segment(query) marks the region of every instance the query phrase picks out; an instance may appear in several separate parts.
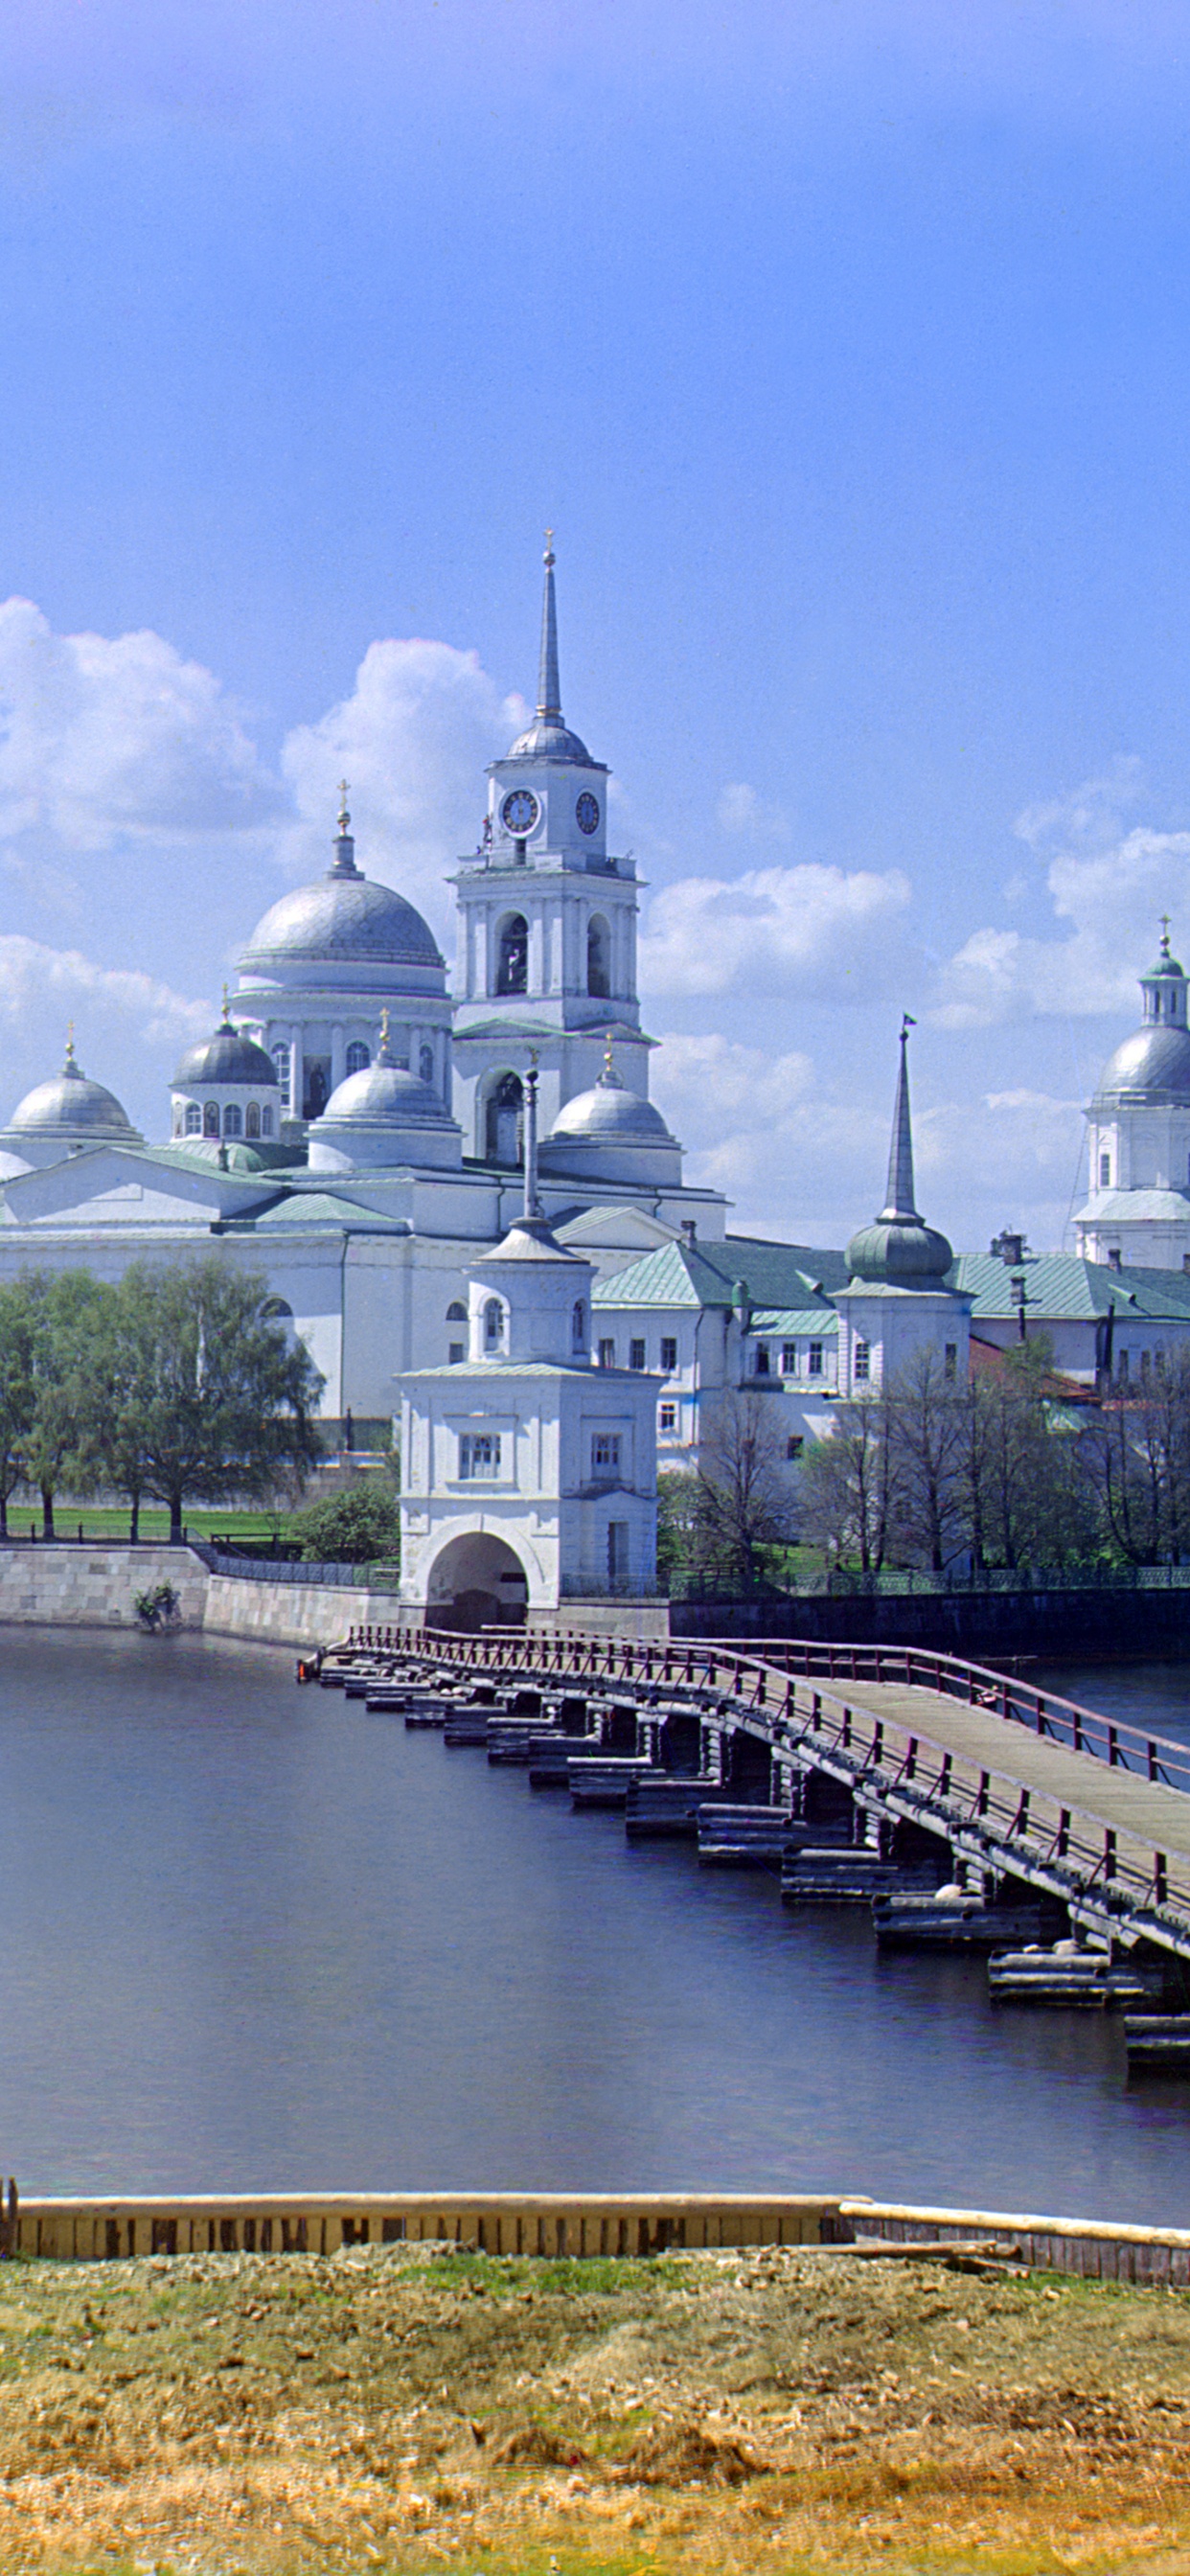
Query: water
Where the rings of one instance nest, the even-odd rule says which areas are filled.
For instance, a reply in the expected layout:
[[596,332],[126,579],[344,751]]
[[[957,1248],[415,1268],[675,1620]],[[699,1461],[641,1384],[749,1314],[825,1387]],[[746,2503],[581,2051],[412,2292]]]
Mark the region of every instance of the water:
[[[525,1779],[333,1695],[294,1687],[291,1657],[267,1649],[8,1629],[0,1641],[0,2163],[30,2191],[462,2187],[852,2190],[919,2200],[1190,2224],[1190,2086],[1128,2088],[1116,2019],[988,2010],[982,1963],[877,1957],[866,1914],[785,1912],[771,1878],[699,1872],[687,1846],[629,1847],[618,1816],[573,1816],[564,1798],[531,1794]],[[1176,1667],[1046,1674],[1050,1685],[1173,1731],[1190,1704]]]

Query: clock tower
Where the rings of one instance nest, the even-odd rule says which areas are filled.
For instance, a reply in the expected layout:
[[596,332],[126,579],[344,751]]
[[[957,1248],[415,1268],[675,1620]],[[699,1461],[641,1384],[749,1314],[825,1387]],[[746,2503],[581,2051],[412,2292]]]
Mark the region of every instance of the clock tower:
[[488,805],[477,852],[460,863],[455,879],[460,920],[458,984],[454,1045],[454,1100],[469,1155],[505,1165],[520,1160],[521,1084],[532,1060],[539,1065],[541,1115],[548,1130],[567,1101],[596,1083],[609,1030],[629,1087],[647,1095],[649,1039],[641,1034],[636,987],[637,880],[632,859],[608,852],[607,769],[563,722],[560,697],[552,532],[547,532],[538,698],[534,721],[490,769]]

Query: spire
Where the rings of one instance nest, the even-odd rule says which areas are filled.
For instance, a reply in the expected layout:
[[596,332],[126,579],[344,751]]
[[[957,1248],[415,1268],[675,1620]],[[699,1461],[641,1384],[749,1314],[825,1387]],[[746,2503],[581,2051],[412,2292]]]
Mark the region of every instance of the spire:
[[339,783],[340,802],[337,835],[334,845],[334,856],[331,874],[336,877],[358,875],[354,857],[355,843],[350,830],[351,818],[347,805],[348,785],[345,779]]
[[552,529],[546,530],[545,568],[537,713],[538,721],[561,723],[560,691],[555,594],[553,573],[555,558],[552,546]]
[[907,1056],[908,1032],[917,1023],[905,1013],[900,1034],[900,1061],[892,1131],[885,1207],[881,1211],[878,1223],[916,1218]]
[[535,1057],[525,1077],[524,1170],[524,1219],[526,1223],[542,1218],[542,1211],[538,1191],[537,1107],[538,1072]]

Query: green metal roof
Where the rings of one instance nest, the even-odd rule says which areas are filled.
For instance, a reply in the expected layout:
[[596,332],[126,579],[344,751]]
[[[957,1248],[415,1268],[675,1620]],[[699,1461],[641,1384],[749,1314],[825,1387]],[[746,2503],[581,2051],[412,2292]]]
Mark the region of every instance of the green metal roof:
[[1111,1268],[1071,1255],[1026,1255],[1020,1263],[1008,1265],[999,1256],[966,1254],[958,1257],[947,1277],[947,1284],[974,1295],[972,1320],[1015,1320],[1017,1311],[1012,1292],[1012,1276],[1023,1273],[1027,1283],[1026,1316],[1031,1322],[1097,1320],[1114,1308],[1119,1318],[1190,1321],[1190,1278],[1175,1272]]
[[597,1284],[592,1296],[595,1306],[684,1306],[694,1308],[731,1308],[737,1281],[745,1281],[753,1310],[767,1315],[808,1314],[815,1295],[825,1291],[820,1312],[829,1314],[828,1294],[846,1284],[846,1267],[842,1253],[810,1247],[778,1244],[751,1238],[729,1236],[720,1242],[674,1242],[648,1254]]

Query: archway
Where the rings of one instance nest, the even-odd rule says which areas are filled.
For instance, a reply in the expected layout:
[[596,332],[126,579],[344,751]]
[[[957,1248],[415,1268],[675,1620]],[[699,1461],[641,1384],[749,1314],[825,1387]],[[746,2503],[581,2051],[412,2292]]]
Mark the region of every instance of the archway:
[[522,994],[527,990],[528,966],[528,923],[523,915],[516,913],[504,919],[498,937],[496,991],[498,995]]
[[511,1167],[519,1166],[522,1158],[522,1123],[523,1091],[520,1076],[510,1072],[498,1078],[489,1092],[486,1104],[484,1146],[486,1160]]
[[527,1606],[528,1582],[524,1567],[512,1547],[492,1532],[476,1531],[463,1534],[447,1542],[431,1565],[427,1590],[427,1624],[439,1628],[473,1630],[496,1625],[523,1625]]
[[587,935],[587,989],[590,996],[608,998],[611,990],[610,975],[610,928],[603,916],[595,915],[589,921]]

